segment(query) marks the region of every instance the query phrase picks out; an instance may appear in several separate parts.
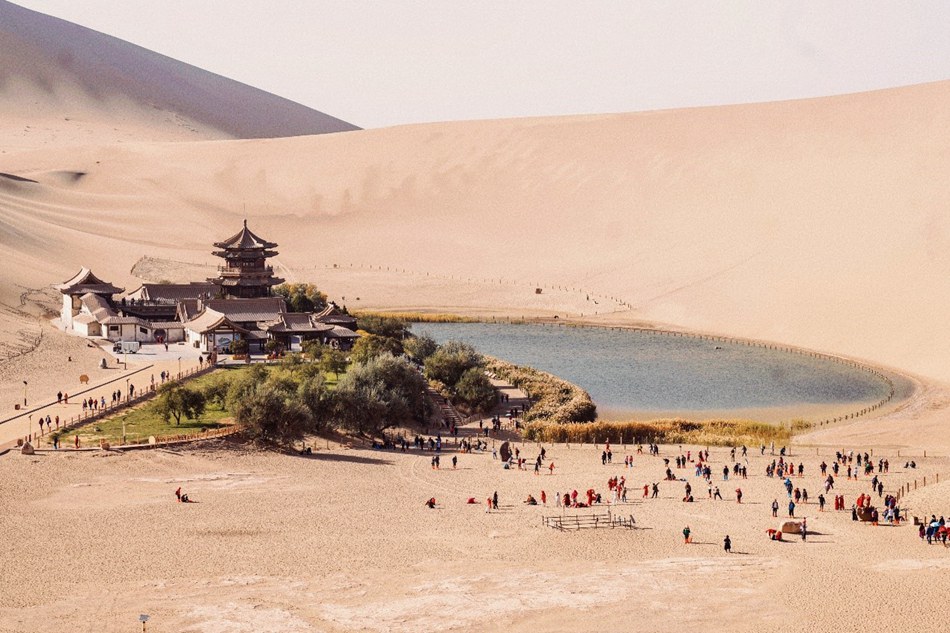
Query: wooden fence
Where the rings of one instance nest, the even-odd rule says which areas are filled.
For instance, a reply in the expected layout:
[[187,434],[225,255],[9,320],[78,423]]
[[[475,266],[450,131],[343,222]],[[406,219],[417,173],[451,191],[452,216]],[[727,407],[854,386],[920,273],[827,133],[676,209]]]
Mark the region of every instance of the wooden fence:
[[632,514],[625,516],[615,515],[609,511],[600,513],[546,516],[542,516],[542,525],[562,531],[572,531],[584,529],[611,528],[618,528],[635,529],[636,522]]
[[[54,428],[35,432],[31,431],[16,442],[31,442],[42,437],[56,433],[61,433],[68,430],[72,431],[120,412],[139,405],[155,397],[161,384],[167,384],[177,382],[185,382],[209,373],[215,369],[211,364],[203,367],[196,367],[183,371],[164,383],[156,384],[150,384],[147,388],[139,389],[133,394],[126,393],[119,401],[114,402],[106,401],[106,405],[96,409],[88,408],[81,413],[60,420]],[[82,392],[83,393],[99,389],[108,384],[126,379],[128,377],[122,377]]]

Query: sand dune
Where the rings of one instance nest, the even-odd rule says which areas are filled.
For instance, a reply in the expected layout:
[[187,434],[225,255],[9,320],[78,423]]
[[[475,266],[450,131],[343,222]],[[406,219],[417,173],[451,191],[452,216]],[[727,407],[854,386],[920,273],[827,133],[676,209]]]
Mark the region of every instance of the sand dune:
[[252,138],[316,134],[353,130],[356,126],[280,97],[200,69],[84,27],[0,1],[0,116],[3,120],[0,142],[4,149],[34,147],[43,143],[67,144],[152,140],[190,140],[214,138]]
[[[84,263],[117,282],[132,286],[129,270],[141,255],[201,265],[213,263],[208,244],[230,233],[246,214],[255,230],[281,244],[278,261],[292,278],[309,279],[365,307],[449,306],[457,310],[602,315],[624,301],[632,308],[607,318],[633,319],[784,342],[860,357],[939,379],[950,379],[950,343],[944,319],[950,305],[950,222],[943,182],[950,158],[945,148],[950,116],[942,105],[950,96],[948,82],[854,95],[792,102],[617,115],[428,124],[323,136],[284,139],[50,147],[0,156],[0,171],[37,180],[33,183],[0,178],[0,238],[9,255],[4,278],[36,287],[63,279]],[[445,280],[437,289],[411,282],[427,275]]]

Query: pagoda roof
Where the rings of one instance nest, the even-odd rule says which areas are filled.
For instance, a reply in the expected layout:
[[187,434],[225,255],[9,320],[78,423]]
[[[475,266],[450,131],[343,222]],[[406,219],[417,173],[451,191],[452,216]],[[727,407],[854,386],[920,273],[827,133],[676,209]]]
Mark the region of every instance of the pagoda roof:
[[321,311],[314,314],[314,320],[321,322],[336,325],[350,326],[351,325],[355,327],[356,323],[356,318],[342,311],[337,304],[331,302]]
[[214,246],[225,249],[264,249],[275,248],[278,244],[262,239],[247,228],[247,221],[245,218],[242,230],[222,242],[215,242]]
[[123,292],[124,289],[117,287],[110,283],[102,280],[95,276],[89,268],[82,267],[78,273],[68,280],[62,283],[53,286],[55,289],[60,290],[64,294],[84,294],[88,293],[101,294],[115,294]]
[[305,313],[283,313],[274,321],[264,324],[268,332],[275,333],[315,333],[328,332],[333,329],[333,325],[318,322],[313,319],[313,315]]
[[263,297],[261,298],[243,298],[217,299],[206,302],[206,308],[225,314],[231,321],[242,323],[276,321],[282,313],[286,313],[286,303],[282,297]]
[[178,284],[146,283],[127,295],[131,298],[145,301],[174,303],[184,300],[215,296],[218,287],[208,282],[191,282],[184,284]]
[[222,313],[209,308],[204,310],[201,314],[189,321],[183,324],[185,328],[201,334],[221,328],[225,328],[244,333],[248,333],[248,330],[239,326]]

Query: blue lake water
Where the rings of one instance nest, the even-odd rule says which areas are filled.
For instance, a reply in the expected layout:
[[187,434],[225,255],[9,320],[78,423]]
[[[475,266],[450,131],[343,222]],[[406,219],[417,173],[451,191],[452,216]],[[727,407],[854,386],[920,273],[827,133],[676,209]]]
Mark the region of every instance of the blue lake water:
[[473,345],[479,352],[555,374],[586,389],[599,408],[617,411],[703,411],[874,402],[887,396],[889,388],[883,380],[863,370],[825,358],[750,345],[645,331],[555,326],[478,323],[451,324],[417,323],[411,327],[415,334],[427,333],[440,343],[453,339]]

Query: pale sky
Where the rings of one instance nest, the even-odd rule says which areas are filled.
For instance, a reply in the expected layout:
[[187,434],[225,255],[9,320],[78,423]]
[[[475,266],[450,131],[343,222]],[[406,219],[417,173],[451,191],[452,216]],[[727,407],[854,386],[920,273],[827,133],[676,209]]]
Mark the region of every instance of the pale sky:
[[694,1],[620,2],[451,0],[380,2],[295,0],[13,0],[19,5],[66,19],[293,100],[366,128],[429,121],[632,111],[820,96],[950,79],[950,2],[840,2]]

